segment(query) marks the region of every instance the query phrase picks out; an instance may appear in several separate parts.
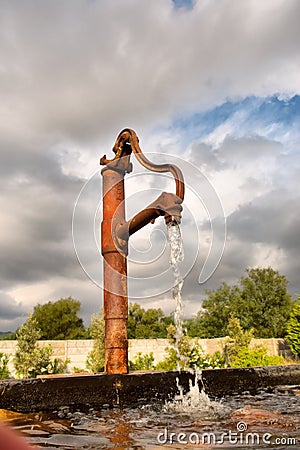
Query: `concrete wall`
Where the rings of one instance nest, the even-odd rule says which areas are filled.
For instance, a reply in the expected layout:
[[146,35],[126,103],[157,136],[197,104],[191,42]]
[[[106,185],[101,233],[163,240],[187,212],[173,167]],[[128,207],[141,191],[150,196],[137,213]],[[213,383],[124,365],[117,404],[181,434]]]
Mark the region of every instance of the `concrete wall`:
[[[71,361],[67,368],[71,373],[74,367],[82,370],[86,369],[86,360],[88,353],[93,349],[93,340],[55,340],[53,341],[40,341],[38,344],[44,346],[50,343],[53,349],[53,356],[64,360],[69,358]],[[134,340],[129,340],[129,359],[133,360],[135,356],[140,352],[144,354],[148,354],[152,352],[156,363],[163,360],[166,355],[166,348],[169,344],[167,339],[136,339]],[[292,358],[293,356],[289,347],[284,339],[252,339],[251,346],[257,344],[262,345],[267,348],[269,355],[282,355],[286,358]],[[199,339],[199,342],[205,353],[212,354],[216,351],[221,351],[223,347],[225,338],[217,338],[215,339]],[[6,353],[10,356],[9,367],[10,373],[14,375],[13,357],[16,350],[16,341],[10,340],[0,340],[0,352]]]

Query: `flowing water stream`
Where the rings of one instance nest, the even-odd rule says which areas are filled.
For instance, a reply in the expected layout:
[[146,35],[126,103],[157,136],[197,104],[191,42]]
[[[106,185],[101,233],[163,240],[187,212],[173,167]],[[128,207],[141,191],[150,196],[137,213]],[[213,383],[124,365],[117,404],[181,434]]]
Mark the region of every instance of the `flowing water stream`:
[[183,286],[183,278],[180,271],[179,263],[183,261],[184,257],[183,243],[180,226],[177,223],[171,222],[167,224],[167,239],[169,244],[170,250],[170,255],[169,262],[171,267],[173,271],[174,279],[174,286],[172,290],[172,296],[175,301],[174,320],[175,327],[176,331],[175,336],[175,348],[177,355],[179,361],[181,357],[178,347],[180,340],[183,336],[182,318],[183,312],[183,307],[182,298],[181,294]]

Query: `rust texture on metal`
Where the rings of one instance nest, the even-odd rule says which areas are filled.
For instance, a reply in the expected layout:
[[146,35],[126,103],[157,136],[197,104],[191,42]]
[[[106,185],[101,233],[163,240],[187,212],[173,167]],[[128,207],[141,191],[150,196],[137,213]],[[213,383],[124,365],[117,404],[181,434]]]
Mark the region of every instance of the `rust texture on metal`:
[[149,223],[154,223],[155,219],[160,216],[165,216],[166,223],[173,221],[180,224],[181,218],[181,214],[182,208],[181,203],[181,199],[174,194],[165,192],[163,192],[158,198],[144,209],[138,213],[131,219],[127,222],[120,222],[117,226],[115,232],[116,237],[115,239],[121,246],[121,240],[125,241],[134,233]]
[[[103,185],[103,218],[101,229],[102,254],[104,259],[104,311],[105,327],[105,371],[109,374],[128,373],[128,347],[127,328],[128,308],[127,285],[127,264],[128,240],[131,235],[160,216],[164,216],[166,223],[172,221],[180,224],[182,208],[181,204],[184,198],[184,179],[181,171],[177,166],[170,164],[155,164],[148,160],[140,149],[138,137],[134,131],[128,128],[120,133],[113,148],[115,155],[114,159],[107,159],[105,154],[100,160],[100,164],[107,166],[102,169]],[[132,151],[143,166],[152,171],[161,173],[170,172],[174,177],[176,188],[176,194],[164,192],[153,202],[127,222],[125,216],[125,202],[124,179],[125,174],[132,171],[132,165],[130,159]]]
[[105,331],[105,371],[108,373],[128,373],[128,352],[127,325],[126,327],[128,312],[127,283],[127,266],[126,255],[120,252],[114,243],[112,230],[114,222],[118,222],[125,219],[124,192],[124,171],[108,165],[102,170],[103,184],[103,219],[101,232],[102,250],[104,261],[104,309]]
[[113,161],[115,163],[126,154],[128,154],[129,148],[130,147],[140,164],[149,170],[160,173],[170,172],[173,176],[175,180],[176,186],[176,194],[183,202],[184,198],[185,188],[183,175],[181,170],[175,165],[171,164],[156,164],[150,161],[146,157],[143,153],[139,145],[139,140],[134,130],[126,128],[120,132],[116,140],[113,150],[115,154],[115,158],[112,160],[107,160],[105,155],[102,159],[101,164],[106,164]]

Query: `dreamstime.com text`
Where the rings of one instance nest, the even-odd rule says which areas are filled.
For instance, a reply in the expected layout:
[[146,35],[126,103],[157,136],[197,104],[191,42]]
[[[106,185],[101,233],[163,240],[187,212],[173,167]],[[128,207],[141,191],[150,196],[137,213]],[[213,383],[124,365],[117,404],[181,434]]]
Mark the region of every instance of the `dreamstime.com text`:
[[285,435],[279,436],[274,436],[270,433],[259,434],[259,433],[247,431],[247,424],[244,422],[238,422],[236,427],[237,431],[228,430],[227,432],[221,432],[217,433],[213,432],[205,432],[201,433],[193,432],[171,432],[167,427],[157,435],[157,442],[162,445],[167,444],[173,444],[175,443],[185,445],[189,444],[200,445],[208,444],[211,445],[220,445],[224,444],[237,445],[243,445],[247,446],[260,445],[264,444],[273,446],[277,445],[294,446],[298,444],[298,439],[294,437],[289,437]]

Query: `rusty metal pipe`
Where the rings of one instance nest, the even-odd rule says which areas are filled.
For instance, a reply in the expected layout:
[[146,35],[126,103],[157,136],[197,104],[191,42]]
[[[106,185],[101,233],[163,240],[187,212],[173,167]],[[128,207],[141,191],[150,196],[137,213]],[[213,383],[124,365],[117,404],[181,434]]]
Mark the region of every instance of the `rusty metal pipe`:
[[138,213],[131,219],[127,222],[119,222],[116,226],[114,232],[114,238],[117,242],[117,246],[122,246],[122,241],[127,241],[131,235],[149,223],[154,223],[157,217],[164,216],[167,223],[170,221],[180,223],[181,218],[180,215],[182,210],[181,199],[174,194],[163,192],[157,199],[143,210]]
[[116,246],[113,239],[112,230],[114,221],[120,221],[125,220],[124,189],[124,171],[116,169],[109,165],[102,170],[103,184],[103,218],[101,230],[102,253],[104,264],[104,308],[105,330],[105,371],[108,373],[128,373],[128,350],[127,327],[128,308],[127,287],[127,264],[126,255],[122,254]]
[[148,207],[137,214],[128,222],[121,222],[116,225],[114,236],[117,241],[117,245],[122,245],[122,241],[127,241],[132,234],[133,234],[151,222],[153,222],[156,218],[164,214],[164,212],[155,208]]
[[[136,232],[150,222],[154,222],[157,217],[164,215],[166,222],[173,221],[179,223],[181,218],[181,204],[184,198],[184,179],[181,171],[177,166],[169,164],[158,165],[151,162],[144,156],[139,146],[138,137],[132,129],[125,129],[119,135],[113,148],[115,156],[112,160],[107,159],[105,154],[101,159],[100,164],[107,166],[102,170],[103,184],[103,219],[101,227],[101,234],[102,252],[104,263],[104,308],[105,330],[105,372],[113,374],[128,373],[128,347],[127,328],[128,308],[127,285],[127,256],[129,236]],[[125,218],[125,208],[124,175],[132,170],[130,159],[132,150],[140,163],[149,170],[162,173],[169,172],[173,175],[176,185],[176,194],[164,192],[153,202],[127,222]]]
[[184,198],[185,190],[184,178],[182,172],[176,165],[170,164],[156,164],[148,160],[148,158],[143,154],[141,149],[139,145],[139,140],[134,130],[126,128],[120,132],[117,138],[114,148],[116,155],[120,148],[126,144],[130,144],[131,148],[140,164],[149,170],[154,172],[163,173],[170,172],[173,176],[175,180],[176,186],[176,194],[183,202]]

